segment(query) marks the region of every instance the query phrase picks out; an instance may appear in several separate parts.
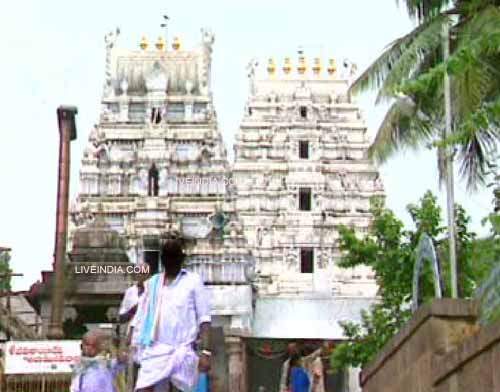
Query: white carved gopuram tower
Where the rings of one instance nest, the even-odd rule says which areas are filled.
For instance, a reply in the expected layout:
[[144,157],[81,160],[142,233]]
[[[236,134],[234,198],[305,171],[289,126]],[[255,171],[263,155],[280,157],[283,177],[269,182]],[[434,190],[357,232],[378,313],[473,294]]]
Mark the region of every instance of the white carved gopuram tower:
[[342,339],[342,331],[337,321],[359,319],[359,310],[367,306],[374,298],[377,289],[373,273],[365,267],[349,271],[335,267],[341,256],[338,247],[338,225],[353,226],[361,235],[366,232],[371,220],[370,197],[385,195],[377,170],[367,156],[368,142],[367,129],[358,107],[347,93],[354,67],[347,63],[338,70],[335,60],[331,59],[323,67],[319,58],[309,60],[300,54],[295,66],[289,57],[280,66],[271,59],[260,68],[255,61],[249,65],[250,93],[234,148],[235,156],[233,175],[237,190],[237,209],[256,262],[258,288],[253,336],[257,338]]
[[252,258],[244,237],[242,227],[235,214],[234,203],[227,188],[230,176],[226,151],[218,128],[211,87],[211,56],[214,37],[210,32],[203,30],[201,44],[193,50],[185,50],[177,38],[172,41],[170,50],[162,38],[150,43],[144,37],[136,51],[116,48],[117,33],[107,35],[106,75],[99,122],[91,131],[81,164],[79,194],[71,210],[72,222],[70,237],[99,216],[126,240],[127,253],[131,262],[149,264],[153,270],[157,270],[161,243],[168,233],[177,231],[193,242],[188,251],[187,266],[201,275],[210,290],[213,304],[213,326],[224,327],[228,366],[234,372],[240,360],[242,334],[249,335],[252,319],[252,291],[249,279],[253,268]]

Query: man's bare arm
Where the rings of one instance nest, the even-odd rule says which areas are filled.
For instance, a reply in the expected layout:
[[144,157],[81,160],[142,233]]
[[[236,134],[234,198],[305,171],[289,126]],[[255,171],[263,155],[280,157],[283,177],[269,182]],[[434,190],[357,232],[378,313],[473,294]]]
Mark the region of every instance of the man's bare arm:
[[119,319],[120,323],[125,323],[130,321],[134,316],[137,311],[138,305],[134,305],[127,313],[120,315]]
[[211,324],[208,322],[203,322],[200,326],[201,354],[199,360],[198,368],[200,372],[207,373],[211,370],[211,353],[210,328]]
[[321,355],[321,347],[310,354],[306,356],[302,357],[302,361],[305,366],[309,368],[310,367],[311,367],[315,359],[320,357]]
[[131,346],[132,342],[132,338],[134,329],[134,327],[130,327],[127,337],[127,345],[130,346]]
[[200,326],[200,331],[201,349],[204,350],[210,350],[211,346],[211,338],[210,333],[211,323],[209,322],[203,322]]

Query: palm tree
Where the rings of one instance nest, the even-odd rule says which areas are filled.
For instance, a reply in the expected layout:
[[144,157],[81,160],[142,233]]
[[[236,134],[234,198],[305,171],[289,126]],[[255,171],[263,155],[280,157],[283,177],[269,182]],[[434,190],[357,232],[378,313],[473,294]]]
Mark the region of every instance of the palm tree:
[[[374,142],[369,151],[370,155],[381,163],[401,148],[418,148],[431,145],[438,146],[438,159],[441,179],[444,146],[452,144],[457,148],[461,175],[465,178],[470,189],[484,184],[488,168],[494,158],[494,151],[500,138],[500,0],[405,0],[409,15],[417,21],[417,25],[412,31],[389,44],[386,49],[351,86],[352,93],[370,89],[378,89],[377,102],[393,101],[378,131]],[[445,69],[451,77],[452,115],[453,132],[450,138],[442,140],[442,131],[444,127],[443,82]],[[451,23],[450,45],[451,54],[447,62],[443,63],[442,36],[441,32],[444,23]]]

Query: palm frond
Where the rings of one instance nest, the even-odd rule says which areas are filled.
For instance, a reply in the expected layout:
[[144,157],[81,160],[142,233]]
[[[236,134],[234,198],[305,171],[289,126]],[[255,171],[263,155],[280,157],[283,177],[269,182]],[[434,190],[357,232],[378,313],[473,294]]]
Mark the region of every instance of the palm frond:
[[407,47],[403,48],[402,54],[395,62],[391,70],[380,87],[377,99],[377,102],[394,96],[398,91],[402,83],[410,78],[414,77],[419,69],[422,63],[427,63],[431,60],[428,58],[441,48],[441,35],[442,25],[445,18],[441,15],[424,24],[420,32]]
[[[432,18],[439,14],[442,10],[450,4],[450,0],[404,0],[407,10],[408,14],[411,18],[421,22]],[[403,0],[395,0],[398,5]]]
[[454,99],[453,104],[458,122],[480,107],[481,103],[489,100],[498,93],[500,86],[500,71],[498,64],[500,57],[500,9],[491,6],[485,8],[470,18],[467,23],[463,25],[461,30],[457,31],[456,48],[448,64],[448,68],[453,79],[452,87]]
[[477,110],[489,95],[491,87],[495,85],[495,76],[491,70],[481,62],[471,56],[465,56],[467,57],[460,65],[460,70],[450,73],[452,77],[452,82],[451,87],[452,91],[452,95],[453,118],[455,123],[460,123],[468,114]]
[[[419,148],[443,130],[444,104],[443,78],[446,71],[450,76],[454,132],[445,140],[434,144],[438,146],[438,164],[441,182],[445,177],[444,152],[451,144],[457,150],[461,176],[466,179],[468,188],[472,190],[485,182],[488,167],[500,142],[500,0],[449,1],[441,0],[404,0],[410,15],[418,21],[418,26],[408,34],[392,42],[386,49],[361,75],[350,87],[350,92],[354,93],[373,88],[378,90],[377,102],[383,99],[392,99],[403,94],[412,100],[398,99],[392,104],[379,128],[375,140],[369,150],[369,156],[382,163],[394,153],[404,148]],[[458,15],[451,29],[451,54],[445,65],[441,59],[440,36],[441,21],[451,13]],[[443,12],[450,4],[453,8]]]
[[432,114],[435,116],[443,115],[443,83],[444,73],[446,68],[444,64],[440,63],[440,64],[435,65],[419,75],[415,75],[412,79],[402,82],[400,88],[403,93],[407,95],[413,96],[421,111],[428,114]]
[[456,131],[453,136],[458,147],[458,158],[460,162],[460,175],[467,180],[467,186],[469,190],[475,190],[481,185],[485,184],[488,165],[493,158],[493,152],[498,146],[500,139],[500,69],[498,65],[500,61],[500,8],[488,5],[474,12],[456,33],[457,37],[455,50],[449,61],[448,68],[452,77],[452,90],[454,113],[454,120]]
[[482,0],[480,3],[484,6],[477,8],[472,12],[462,15],[462,17],[457,25],[458,31],[456,31],[457,35],[465,38],[470,37],[480,38],[481,35],[489,31],[493,31],[498,30],[498,19],[500,15],[500,8],[499,10],[500,2],[496,5],[490,4],[486,1]]
[[384,51],[351,85],[348,92],[354,94],[371,89],[377,89],[381,86],[388,75],[391,71],[397,61],[402,55],[404,53],[404,49],[410,45],[413,41],[427,26],[427,24],[417,27],[407,34],[395,40],[388,45]]
[[461,176],[467,180],[467,185],[468,189],[473,190],[477,189],[478,185],[483,185],[485,182],[489,164],[495,159],[495,153],[498,149],[500,141],[500,92],[496,100],[482,105],[480,109],[470,114],[463,123],[458,135],[460,135],[459,152],[459,160],[461,161],[460,172]]
[[428,118],[421,113],[418,113],[418,107],[408,96],[397,100],[393,103],[387,112],[378,130],[374,141],[368,151],[369,157],[380,163],[384,162],[397,151],[404,148],[417,149],[430,140],[433,131]]
[[461,163],[460,168],[460,175],[467,180],[467,186],[469,190],[476,190],[478,185],[484,185],[485,181],[487,167],[486,162],[488,161],[486,148],[482,140],[477,133],[472,135],[468,142],[460,147],[460,159]]

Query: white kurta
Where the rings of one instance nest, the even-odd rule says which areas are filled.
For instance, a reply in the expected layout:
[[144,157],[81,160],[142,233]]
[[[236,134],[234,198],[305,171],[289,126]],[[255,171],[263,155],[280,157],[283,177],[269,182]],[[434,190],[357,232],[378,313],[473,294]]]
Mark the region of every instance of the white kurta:
[[138,304],[139,300],[138,286],[135,283],[134,285],[130,287],[126,290],[122,301],[120,306],[119,313],[120,316],[125,314],[129,312],[134,306]]
[[[133,285],[126,290],[122,301],[120,306],[119,313],[120,316],[124,315],[130,311],[134,306],[138,305],[140,297],[138,288],[136,284]],[[140,352],[139,348],[132,344],[133,360],[135,363],[139,363]],[[133,323],[133,317],[127,328],[127,336],[129,333],[131,327]],[[135,341],[134,337],[131,341]]]
[[[159,316],[157,335],[153,345],[143,348],[140,360],[140,367],[136,389],[144,388],[161,383],[168,380],[182,391],[190,391],[195,385],[197,381],[198,358],[192,347],[198,337],[200,323],[210,322],[210,303],[208,297],[208,292],[205,288],[201,279],[198,275],[182,269],[174,282],[160,288],[160,297],[156,303],[161,304]],[[137,329],[137,339],[141,334],[142,322],[145,316],[142,312],[148,307],[139,305],[139,310],[133,322],[134,329]],[[140,301],[148,301],[148,296],[152,294],[149,289],[151,280],[147,280],[145,287],[145,291]]]

